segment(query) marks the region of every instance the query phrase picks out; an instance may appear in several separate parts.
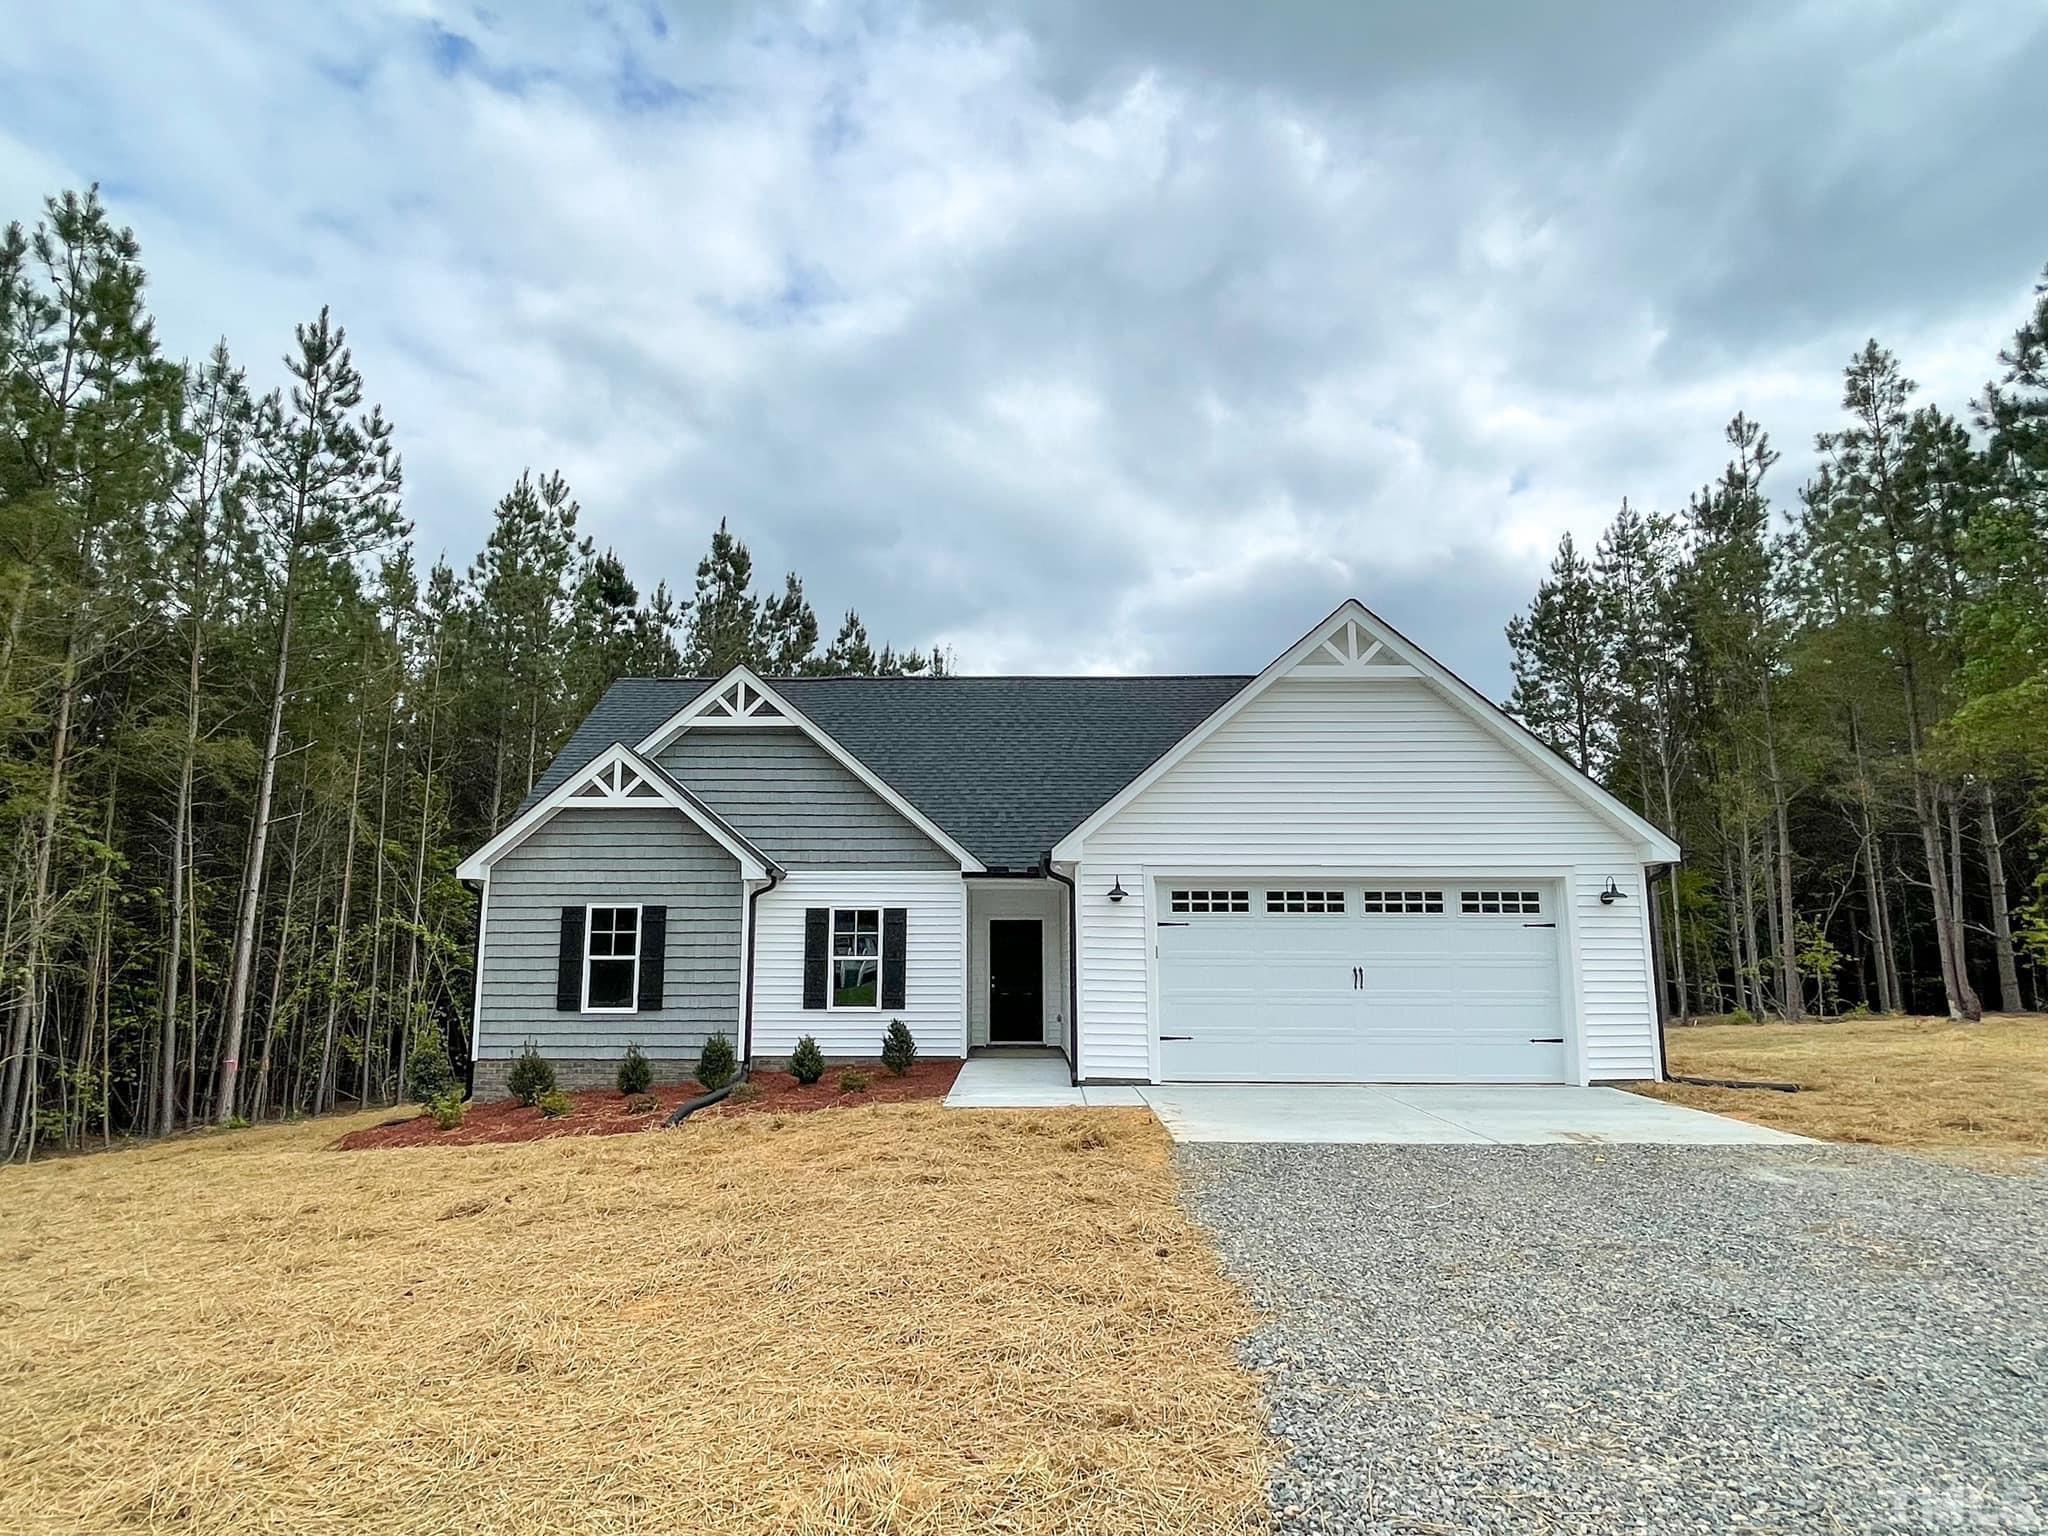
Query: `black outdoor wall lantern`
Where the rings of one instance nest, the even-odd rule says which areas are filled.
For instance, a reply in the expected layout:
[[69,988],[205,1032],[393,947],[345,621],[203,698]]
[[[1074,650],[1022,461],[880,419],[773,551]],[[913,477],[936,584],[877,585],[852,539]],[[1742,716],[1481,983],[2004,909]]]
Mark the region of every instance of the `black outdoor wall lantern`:
[[1609,875],[1604,889],[1599,895],[1599,901],[1604,905],[1611,905],[1622,899],[1623,893],[1619,890],[1613,877]]
[[1121,887],[1120,876],[1115,879],[1111,888],[1107,894],[1109,899],[1112,903],[1121,902],[1128,893]]

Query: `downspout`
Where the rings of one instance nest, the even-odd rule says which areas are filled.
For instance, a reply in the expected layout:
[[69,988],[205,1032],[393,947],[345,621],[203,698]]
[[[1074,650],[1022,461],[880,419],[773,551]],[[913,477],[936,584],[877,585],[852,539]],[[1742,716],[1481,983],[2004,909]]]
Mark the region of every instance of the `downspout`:
[[1645,868],[1644,898],[1648,908],[1648,922],[1659,1061],[1659,1081],[1670,1081],[1666,1043],[1667,1003],[1664,961],[1664,938],[1660,904],[1657,899],[1658,884],[1671,875],[1675,866],[1667,864]]
[[1069,990],[1070,1082],[1078,1087],[1081,1081],[1078,1064],[1080,1057],[1080,1017],[1078,983],[1078,922],[1077,889],[1073,879],[1054,870],[1049,850],[1043,858],[1043,868],[1046,875],[1068,887],[1068,925],[1066,939]]
[[747,946],[747,973],[743,980],[743,1016],[737,1076],[722,1087],[679,1104],[664,1123],[666,1128],[680,1124],[692,1114],[724,1099],[749,1079],[751,1070],[751,1036],[754,1002],[758,900],[782,881],[782,871],[770,864],[766,883],[749,894],[746,936]]

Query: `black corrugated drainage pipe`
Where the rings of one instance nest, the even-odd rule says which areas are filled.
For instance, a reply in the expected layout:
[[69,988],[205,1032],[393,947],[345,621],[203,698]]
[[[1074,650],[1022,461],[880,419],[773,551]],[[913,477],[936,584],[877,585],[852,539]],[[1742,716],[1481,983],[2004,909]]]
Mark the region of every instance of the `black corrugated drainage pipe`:
[[680,1104],[663,1124],[672,1127],[681,1123],[694,1113],[722,1100],[749,1079],[751,1068],[751,1030],[754,999],[754,979],[758,899],[780,883],[782,872],[771,865],[766,884],[756,889],[749,897],[747,923],[747,964],[738,1075],[725,1086]]
[[1044,872],[1051,878],[1065,885],[1068,891],[1068,920],[1066,940],[1069,990],[1068,999],[1070,1046],[1070,1082],[1079,1085],[1080,1027],[1077,956],[1078,949],[1077,890],[1074,880],[1054,870],[1049,850],[1042,860]]

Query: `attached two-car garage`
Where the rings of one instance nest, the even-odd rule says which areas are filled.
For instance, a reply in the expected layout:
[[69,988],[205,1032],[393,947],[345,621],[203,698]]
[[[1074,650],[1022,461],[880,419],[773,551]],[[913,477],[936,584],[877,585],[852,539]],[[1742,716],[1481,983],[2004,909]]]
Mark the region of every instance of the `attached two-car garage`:
[[1406,875],[1399,880],[1255,879],[1161,881],[1154,897],[1160,1076],[1167,1081],[1567,1082],[1576,1080],[1562,1002],[1557,888],[1548,882],[1507,879],[1419,879]]

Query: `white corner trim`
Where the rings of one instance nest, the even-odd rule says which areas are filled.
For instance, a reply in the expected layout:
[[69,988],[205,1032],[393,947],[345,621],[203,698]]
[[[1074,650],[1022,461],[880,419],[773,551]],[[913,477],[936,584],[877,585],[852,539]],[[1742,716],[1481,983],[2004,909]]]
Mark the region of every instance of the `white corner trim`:
[[490,867],[564,809],[618,810],[663,807],[679,811],[739,861],[742,880],[767,879],[768,869],[761,854],[738,837],[654,765],[645,761],[634,749],[616,742],[527,810],[458,866],[457,877],[467,881],[486,881]]
[[637,751],[652,758],[694,725],[794,726],[913,825],[957,860],[963,873],[984,873],[983,863],[745,665],[736,666],[637,744]]
[[[1282,676],[1418,677],[1557,784],[1644,845],[1647,862],[1678,862],[1682,856],[1678,844],[1587,776],[1572,767],[1526,729],[1354,598],[1344,602],[1120,791],[1059,840],[1050,854],[1056,862],[1080,861],[1086,839],[1160,779]],[[1371,644],[1361,650],[1353,650],[1359,631],[1369,632]],[[1351,632],[1349,644],[1328,645],[1333,634]]]

